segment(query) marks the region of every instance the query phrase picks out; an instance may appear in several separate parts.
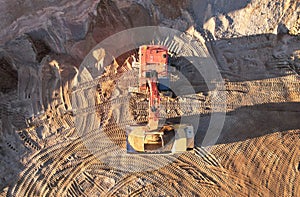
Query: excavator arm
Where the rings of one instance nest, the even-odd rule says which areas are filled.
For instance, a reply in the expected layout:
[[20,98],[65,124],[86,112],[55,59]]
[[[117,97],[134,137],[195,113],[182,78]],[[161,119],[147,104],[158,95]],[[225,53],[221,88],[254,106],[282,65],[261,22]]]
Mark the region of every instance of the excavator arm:
[[159,93],[157,85],[157,78],[155,77],[151,77],[147,82],[149,89],[148,87],[149,95],[149,118],[148,125],[149,131],[152,131],[158,129],[159,117],[160,99]]

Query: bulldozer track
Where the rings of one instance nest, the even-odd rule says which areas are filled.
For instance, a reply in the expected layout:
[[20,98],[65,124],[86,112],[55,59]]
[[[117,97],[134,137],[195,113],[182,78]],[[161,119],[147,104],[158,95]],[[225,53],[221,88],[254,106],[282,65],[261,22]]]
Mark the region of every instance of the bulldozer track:
[[[241,105],[234,105],[230,104],[228,105],[220,104],[214,103],[216,104],[208,104],[200,101],[198,102],[193,101],[195,102],[172,102],[174,103],[162,102],[161,104],[161,108],[167,111],[170,111],[170,113],[171,114],[167,113],[167,118],[171,118],[181,116],[188,116],[195,115],[212,112],[224,112],[231,111],[236,108],[240,106]],[[75,111],[75,115],[80,115],[88,113],[94,113],[99,110],[109,110],[112,105],[129,103],[131,98],[129,97],[125,97],[117,99],[116,99],[98,104],[95,106],[87,107],[82,109],[76,110]],[[134,112],[138,115],[146,115],[148,112],[148,101],[143,102],[137,104],[139,105],[136,105],[136,109],[134,109]],[[179,111],[181,111],[181,113],[176,115],[170,115],[175,112],[174,111],[174,110]],[[162,112],[161,115],[165,114],[166,113]]]
[[[206,103],[202,101],[187,101],[189,102],[181,101],[182,102],[175,101],[171,102],[163,101],[161,103],[161,108],[166,111],[160,111],[160,117],[171,118],[182,116],[191,116],[195,115],[206,114],[214,112],[229,112],[242,106],[237,103],[221,104],[222,100],[215,103]],[[98,104],[95,106],[87,107],[79,110],[75,110],[76,115],[81,115],[87,113],[94,113],[95,111],[102,110],[104,111],[109,110],[112,105],[121,104],[126,104],[130,103],[130,99],[135,99],[136,97],[125,96],[127,97],[118,98]],[[133,106],[131,106],[132,113],[136,116],[142,117],[147,116],[148,112],[148,108],[149,106],[148,101],[142,101],[137,104],[137,103]]]
[[[38,184],[42,187],[42,194],[51,191],[47,185],[47,183],[55,185],[61,185],[68,189],[61,191],[64,193],[69,192],[74,195],[79,194],[78,183],[73,181],[75,176],[81,172],[80,168],[90,164],[87,162],[81,165],[79,160],[73,164],[63,164],[60,162],[52,164],[52,168],[55,169],[59,168],[61,170],[51,171],[42,175],[50,178]],[[164,108],[168,111],[170,111],[167,116],[168,118],[192,115],[211,112],[213,108],[215,111],[222,110],[226,107],[227,111],[241,106],[237,103],[227,104],[226,106],[223,104],[214,104],[196,101],[198,102],[174,102],[172,103],[162,102],[162,108]],[[148,101],[140,102],[136,107],[136,112],[139,117],[135,120],[122,121],[117,123],[112,124],[102,129],[106,135],[113,136],[113,138],[121,144],[125,137],[124,133],[124,129],[126,125],[136,124],[140,123],[147,122]],[[85,149],[81,142],[77,142],[69,147],[63,152],[56,150],[49,150],[42,154],[43,156],[39,156],[37,166],[44,166],[44,164],[52,160],[51,157],[57,157],[57,155],[64,155],[63,160],[72,154],[76,153],[81,149]],[[76,110],[76,115],[81,115],[85,113],[90,113],[101,109],[105,111],[109,109],[111,105],[130,103],[130,97],[124,97],[101,103],[96,106],[92,106],[87,108]],[[214,166],[219,166],[218,162],[207,154],[196,148],[196,155],[201,155],[201,157],[205,162]],[[28,188],[27,193],[16,193],[18,194],[31,195],[36,192],[34,188],[37,187],[32,181],[28,182],[22,182],[23,185],[15,188]],[[83,135],[83,140],[94,140],[102,137],[98,134],[99,129],[88,131],[84,137]],[[230,84],[226,84],[226,89],[235,91],[243,88],[242,92],[249,91],[247,85],[239,84],[232,87]],[[277,87],[274,89],[270,89],[273,91],[277,90],[279,91],[283,90],[284,86],[282,82],[273,83],[265,82],[265,85]],[[31,172],[43,167],[33,168],[27,172],[28,175],[24,178],[34,180],[35,174]],[[67,181],[63,177],[68,176],[69,173],[73,173],[76,175],[68,177]],[[207,179],[202,177],[203,184],[208,184]],[[35,122],[36,125],[41,125],[48,122]],[[190,191],[199,192],[196,188],[189,188]],[[150,179],[155,182],[161,183],[160,179]],[[64,125],[62,121],[57,121],[58,126]],[[113,150],[109,148],[106,152],[110,152],[116,150],[116,146]],[[173,174],[172,170],[167,170],[165,173]],[[70,120],[71,117],[68,118],[69,124],[70,125],[74,124]],[[119,188],[121,188],[128,183],[120,184]],[[290,86],[295,86],[297,83],[289,83]],[[191,162],[199,162],[195,159],[188,161]],[[169,190],[170,194],[177,191],[175,190]],[[115,194],[116,190],[112,190],[110,194]],[[79,171],[72,172],[75,167]],[[258,82],[257,86],[261,86],[263,84]],[[296,87],[292,87],[293,90],[298,91]],[[133,190],[139,191],[139,188],[133,188]],[[58,167],[61,165],[67,167]],[[103,189],[97,189],[103,192]],[[57,192],[55,189],[51,192]],[[66,184],[61,183],[66,181]],[[54,182],[50,180],[55,180]]]
[[[224,177],[215,175],[213,171],[218,170],[221,174],[226,172],[215,158],[211,156],[212,154],[198,147],[195,148],[195,155],[188,153],[183,154],[175,160],[176,164],[167,165],[157,171],[149,173],[143,172],[130,175],[124,176],[122,172],[110,171],[108,167],[100,163],[92,157],[77,159],[72,163],[66,162],[66,159],[71,155],[85,149],[80,139],[75,143],[70,144],[62,151],[60,146],[53,147],[48,150],[36,155],[39,161],[32,165],[31,170],[27,171],[27,176],[23,178],[22,185],[17,186],[14,194],[23,195],[33,195],[37,192],[35,188],[39,186],[42,195],[53,194],[60,192],[65,195],[79,195],[82,191],[77,177],[82,176],[92,169],[95,176],[97,172],[117,182],[112,188],[106,188],[97,184],[91,177],[85,176],[90,185],[94,185],[94,190],[108,196],[118,195],[123,191],[130,192],[127,194],[138,194],[143,191],[159,185],[159,191],[165,194],[171,195],[188,192],[186,195],[196,194],[204,191],[200,190],[200,185],[205,185],[205,192],[213,196],[220,186],[230,193],[231,188],[225,187],[226,182],[237,180],[236,176],[228,176],[224,180]],[[228,151],[232,153],[234,158],[244,151],[248,149],[248,153],[258,152],[253,150],[253,148],[258,149],[262,147],[268,146],[272,147],[275,142],[271,139],[267,141],[262,141],[254,146],[244,147],[231,145],[226,150],[222,146],[222,151]],[[155,165],[159,164],[164,165],[173,156],[163,156],[150,157],[137,155],[131,157],[136,157],[141,163],[141,165]],[[278,161],[273,164],[272,169],[278,168],[280,160],[276,155],[285,150],[276,150],[279,152],[268,156],[268,151],[260,151],[263,155],[252,154],[248,156],[254,160],[265,158]],[[104,128],[109,131],[114,132],[121,132],[117,129],[131,122],[127,121],[128,122],[116,123]],[[45,171],[42,175],[49,178],[39,180],[39,174],[33,173],[48,166],[47,162],[51,162],[50,172]],[[95,136],[102,138],[96,131],[84,136],[84,138],[95,140]],[[104,151],[108,153],[119,149],[115,146],[102,148],[99,152]],[[146,185],[135,185],[138,179],[144,180]],[[253,193],[255,190],[255,185],[248,183],[245,185],[250,188]],[[186,185],[184,189],[176,184],[179,180]],[[191,179],[194,184],[187,185],[184,183],[190,183]],[[291,188],[283,188],[288,191]],[[130,159],[126,160],[130,164]],[[168,180],[173,180],[173,182],[168,182]],[[293,157],[294,152],[290,157]],[[203,168],[204,163],[206,167]],[[243,194],[238,192],[236,194]]]
[[[88,193],[100,196],[152,196],[154,191],[156,196],[195,196],[199,195],[220,196],[220,192],[229,196],[246,196],[243,192],[247,189],[247,195],[256,196],[283,194],[297,195],[299,190],[294,184],[285,183],[298,183],[299,164],[299,148],[295,148],[295,144],[299,144],[299,131],[285,131],[273,133],[267,135],[225,144],[217,144],[207,149],[195,146],[194,153],[188,152],[176,155],[126,155],[126,139],[125,130],[127,125],[133,125],[147,122],[149,103],[141,96],[132,96],[127,95],[109,99],[103,98],[99,102],[87,102],[95,100],[92,94],[84,95],[79,91],[94,88],[96,93],[97,85],[109,80],[113,80],[115,85],[126,87],[136,85],[137,81],[133,72],[124,73],[118,75],[101,77],[91,81],[80,83],[71,90],[79,99],[79,106],[73,109],[74,115],[65,114],[52,118],[33,121],[31,126],[38,127],[44,125],[52,124],[54,128],[62,128],[61,135],[67,135],[72,132],[77,134],[54,144],[41,148],[32,143],[33,154],[26,163],[27,167],[20,175],[16,184],[11,191],[11,196],[54,196],[58,194],[62,196],[87,196]],[[294,98],[299,100],[299,77],[289,76],[278,79],[269,79],[257,81],[215,83],[216,87],[215,96],[200,100],[184,97],[167,100],[162,99],[160,117],[171,118],[207,114],[217,112],[229,112],[234,111],[238,108],[268,103],[268,98],[278,98],[278,102],[283,101],[289,101],[283,95],[288,93],[295,94]],[[84,132],[77,131],[75,118],[79,118],[83,122],[90,118],[90,113],[98,113],[109,120],[100,127],[94,128],[87,124],[81,127]],[[34,141],[36,134],[29,135],[28,131],[19,130],[20,139]],[[258,45],[252,44],[244,47],[250,49],[254,49],[258,46],[264,47],[269,46],[271,42],[262,42]],[[187,44],[180,47],[188,55],[194,55]],[[261,100],[256,103],[246,96],[250,93]],[[0,109],[0,114],[12,116],[14,112]],[[235,120],[236,116],[231,126],[242,124],[239,120]],[[85,101],[92,106],[80,107]],[[10,106],[5,103],[1,107],[8,110]],[[125,114],[121,109],[129,110],[130,114]],[[109,114],[112,108],[116,111],[113,115]],[[172,49],[178,48],[173,41]],[[135,173],[127,169],[137,169]],[[260,177],[252,180],[248,177]],[[284,67],[284,63],[277,62],[276,65],[282,64]],[[197,50],[202,52],[200,45]],[[150,170],[143,171],[148,166]],[[123,84],[120,80],[126,79]],[[14,144],[10,145],[17,150]],[[285,155],[284,160],[281,155]]]
[[69,92],[73,93],[79,91],[87,89],[96,88],[98,84],[111,80],[114,81],[119,80],[122,75],[127,75],[125,76],[133,79],[131,80],[135,80],[136,76],[136,71],[132,70],[131,70],[124,72],[120,72],[115,75],[105,76],[104,77],[102,76],[98,78],[96,78],[90,81],[82,82],[73,87]]
[[[300,78],[296,77],[294,82],[288,81],[275,82],[274,80],[268,79],[258,82],[252,81],[247,83],[243,82],[224,82],[226,83],[220,82],[218,83],[214,82],[210,82],[218,87],[219,87],[223,88],[218,90],[230,91],[233,91],[248,92],[252,89],[256,89],[258,87],[264,87],[269,90],[272,91],[284,91],[286,87],[287,86],[292,88],[296,91],[300,91],[299,82],[300,84]],[[100,84],[103,82],[110,80],[114,81],[119,80],[122,75],[126,76],[126,80],[122,81],[122,85],[127,87],[132,86],[136,86],[138,82],[137,78],[136,77],[136,71],[129,71],[131,72],[122,73],[117,75],[104,77],[102,78],[96,79],[86,82],[81,83],[77,86],[73,88],[72,89],[70,93],[74,93],[80,90],[90,89],[92,88],[96,88],[98,84]]]

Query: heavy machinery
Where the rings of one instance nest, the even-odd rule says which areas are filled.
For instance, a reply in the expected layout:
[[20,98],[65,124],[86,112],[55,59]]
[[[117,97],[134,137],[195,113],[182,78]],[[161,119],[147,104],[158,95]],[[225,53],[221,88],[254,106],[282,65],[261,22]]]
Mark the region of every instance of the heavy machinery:
[[194,133],[192,125],[184,124],[174,124],[170,123],[166,124],[164,122],[164,118],[160,117],[161,105],[161,97],[164,97],[165,93],[171,92],[169,86],[170,86],[169,67],[169,59],[168,50],[165,46],[155,45],[144,45],[139,47],[139,61],[133,63],[133,67],[139,69],[138,80],[138,87],[130,87],[128,91],[146,95],[147,95],[149,105],[148,114],[148,123],[143,125],[127,125],[126,130],[127,153],[171,153],[182,152],[193,149],[194,143]]

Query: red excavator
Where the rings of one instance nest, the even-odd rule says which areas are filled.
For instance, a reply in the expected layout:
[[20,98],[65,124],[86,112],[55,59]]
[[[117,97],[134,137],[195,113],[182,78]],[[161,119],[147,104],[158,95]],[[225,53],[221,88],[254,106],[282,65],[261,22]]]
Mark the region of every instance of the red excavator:
[[185,124],[174,124],[170,123],[161,125],[161,120],[165,119],[160,116],[160,99],[161,101],[160,93],[170,92],[170,79],[168,71],[169,63],[168,49],[164,46],[156,45],[144,45],[139,48],[139,61],[133,63],[133,66],[139,70],[138,83],[138,87],[130,87],[128,91],[148,95],[149,108],[148,111],[148,123],[145,125],[127,125],[126,130],[127,152],[130,153],[172,153],[181,152],[193,149],[194,143],[194,135],[193,126]]

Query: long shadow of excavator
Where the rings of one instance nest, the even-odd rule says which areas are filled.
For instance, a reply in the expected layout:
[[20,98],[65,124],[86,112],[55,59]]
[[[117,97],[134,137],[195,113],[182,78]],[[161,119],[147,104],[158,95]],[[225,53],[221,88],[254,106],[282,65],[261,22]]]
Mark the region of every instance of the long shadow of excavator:
[[[300,42],[299,37],[287,35],[263,34],[258,35],[247,36],[236,38],[217,40],[212,40],[208,38],[205,44],[208,49],[211,56],[214,60],[223,79],[228,82],[242,82],[260,80],[282,77],[293,74],[296,75],[300,73],[300,54],[298,54],[300,50]],[[208,91],[207,87],[205,83],[204,77],[195,66],[184,57],[171,58],[171,65],[175,67],[178,71],[190,81],[196,92],[203,92]],[[204,57],[200,66],[201,67],[207,67],[203,69],[209,69],[210,66],[206,62]],[[210,33],[205,33],[206,37]]]
[[[300,102],[288,102],[286,103],[270,103],[251,106],[246,106],[238,108],[235,110],[226,114],[224,125],[216,144],[223,144],[241,141],[258,137],[270,134],[277,132],[283,132],[291,130],[300,130]],[[195,137],[195,143],[197,146],[201,146],[208,127],[209,121],[210,116],[204,116],[200,118],[198,131]]]
[[299,72],[299,55],[296,55],[300,49],[300,42],[299,37],[287,35],[287,34],[261,34],[259,35],[247,36],[236,38],[209,41],[206,43],[207,47],[217,63],[223,78],[229,81],[246,81],[259,80],[280,77]]
[[[210,54],[214,59],[223,78],[226,82],[251,83],[255,81],[259,82],[265,81],[260,85],[265,85],[271,87],[278,85],[275,89],[280,89],[282,85],[282,91],[289,89],[288,85],[289,81],[295,90],[292,94],[300,94],[300,52],[300,42],[299,37],[282,34],[263,34],[230,39],[214,40],[207,39],[206,45]],[[226,113],[225,123],[217,143],[220,144],[236,142],[258,137],[277,132],[281,132],[300,129],[300,102],[286,102],[282,101],[282,103],[267,103],[250,106],[244,106],[241,102],[241,106],[230,112]],[[187,59],[181,58],[174,60],[173,66],[177,68],[190,82],[196,93],[208,93],[209,90],[203,76]],[[203,114],[200,119],[198,131],[195,139],[196,145],[202,145],[203,140],[209,125],[211,114]],[[248,92],[243,92],[245,90],[233,89],[227,90],[227,85],[225,90],[230,92],[235,91],[241,92],[246,95]],[[284,83],[281,77],[292,76]],[[204,67],[210,65],[200,65]],[[275,80],[277,83],[272,84]]]

